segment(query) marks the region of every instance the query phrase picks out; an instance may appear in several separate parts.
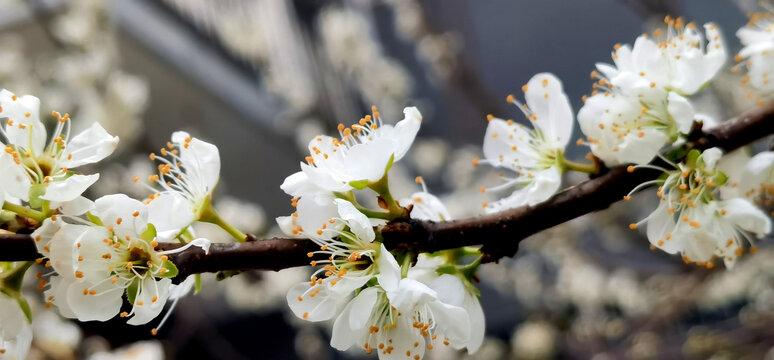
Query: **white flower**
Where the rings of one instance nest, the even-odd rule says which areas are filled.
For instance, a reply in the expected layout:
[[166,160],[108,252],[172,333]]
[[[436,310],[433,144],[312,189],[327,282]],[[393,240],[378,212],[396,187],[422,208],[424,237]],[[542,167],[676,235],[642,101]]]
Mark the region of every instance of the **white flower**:
[[499,119],[491,118],[487,129],[483,147],[485,159],[479,161],[498,167],[504,167],[517,172],[516,178],[505,178],[505,183],[489,190],[505,188],[518,184],[523,187],[511,195],[488,206],[487,211],[494,212],[525,205],[535,205],[548,199],[558,191],[561,184],[561,158],[569,141],[573,127],[573,118],[572,109],[559,79],[548,73],[541,73],[532,77],[522,89],[525,93],[526,105],[520,103],[509,95],[508,102],[517,104],[535,128],[531,133],[523,125]]
[[0,359],[7,360],[22,360],[26,358],[32,341],[32,329],[25,314],[17,301],[4,293],[0,292]]
[[[774,89],[774,84],[771,83],[769,78],[774,70],[774,24],[772,21],[771,13],[763,13],[761,14],[752,14],[750,20],[746,26],[739,29],[736,34],[740,40],[744,47],[733,59],[740,65],[746,67],[747,73],[743,81],[744,86],[750,85],[764,97],[769,99]],[[739,69],[736,66],[734,70]]]
[[157,183],[163,190],[151,196],[148,201],[149,205],[148,209],[151,222],[156,225],[159,231],[164,231],[180,229],[199,219],[205,206],[209,205],[211,195],[218,183],[221,163],[218,148],[214,145],[192,137],[187,133],[180,130],[172,134],[171,141],[167,143],[167,147],[160,150],[161,157],[152,152],[150,159],[159,162],[157,175],[150,176],[149,181]]
[[401,277],[401,269],[391,254],[384,252],[378,258],[380,273],[377,277],[379,285],[362,290],[344,309],[334,323],[331,344],[335,349],[346,350],[355,345],[361,346],[369,353],[376,350],[380,359],[421,359],[426,350],[442,344],[460,348],[466,345],[470,337],[470,332],[468,316],[463,308],[446,303],[441,299],[462,299],[465,291],[460,283],[442,281],[437,284],[437,291],[413,279]]
[[617,45],[613,55],[615,66],[604,64],[597,64],[598,69],[614,84],[619,82],[618,76],[628,72],[645,78],[659,88],[675,91],[683,95],[691,95],[702,89],[718,72],[726,62],[727,54],[719,28],[715,24],[709,23],[704,25],[706,39],[693,23],[684,24],[683,18],[674,19],[667,16],[664,22],[669,26],[665,31],[655,30],[652,39],[646,35],[638,36],[632,48],[628,45]]
[[115,350],[111,353],[107,352],[99,352],[92,355],[87,359],[92,360],[161,360],[165,359],[164,349],[160,341],[152,340],[148,341],[144,341],[136,342],[126,347],[120,348]]
[[426,185],[421,177],[417,177],[416,181],[421,184],[423,191],[414,193],[410,197],[399,200],[399,205],[406,208],[411,207],[410,217],[413,219],[437,221],[447,221],[453,219],[446,207],[438,198],[427,191]]
[[722,258],[727,267],[733,267],[737,257],[743,255],[745,242],[752,244],[751,234],[760,238],[771,231],[771,222],[768,216],[744,198],[733,198],[725,200],[717,200],[716,187],[725,185],[726,175],[715,169],[721,155],[721,150],[712,148],[697,156],[690,154],[685,164],[681,163],[677,170],[669,172],[658,193],[661,199],[659,206],[646,220],[648,222],[647,235],[652,245],[670,254],[681,253],[686,262],[696,262],[700,265],[713,267],[712,259],[716,256]]
[[311,155],[306,158],[308,164],[301,163],[302,176],[299,172],[288,177],[280,188],[297,197],[298,193],[295,189],[303,184],[305,189],[310,182],[320,189],[331,192],[344,192],[357,188],[362,188],[371,182],[375,182],[382,178],[390,165],[404,156],[412,144],[421,124],[422,116],[415,107],[408,107],[404,109],[405,117],[394,126],[383,124],[378,112],[374,108],[374,117],[368,115],[350,129],[340,123],[339,128],[341,139],[320,135],[311,140],[308,146]]
[[[644,164],[652,160],[665,145],[676,140],[680,134],[684,134],[690,131],[695,113],[692,105],[687,99],[674,92],[668,92],[646,78],[628,72],[617,75],[615,80],[602,77],[598,84],[603,84],[597,88],[603,90],[586,99],[578,114],[578,121],[593,154],[610,166],[629,163]],[[600,77],[599,73],[594,71],[591,77]]]
[[0,118],[7,118],[7,123],[1,133],[7,140],[4,151],[0,158],[0,169],[4,170],[0,183],[5,194],[24,201],[36,201],[30,197],[30,190],[41,186],[45,191],[36,195],[41,199],[51,201],[51,208],[62,207],[64,212],[76,215],[82,214],[90,208],[92,204],[79,196],[98,179],[100,174],[86,175],[72,173],[70,169],[100,161],[111,154],[118,144],[118,138],[110,135],[97,123],[77,135],[70,137],[70,126],[69,115],[61,116],[57,113],[51,113],[59,119],[50,140],[46,143],[47,133],[45,127],[39,118],[39,99],[29,95],[19,97],[7,90],[0,90]]
[[[311,266],[324,265],[324,267],[315,272],[310,281],[297,284],[287,292],[287,301],[294,314],[302,319],[310,321],[322,321],[330,319],[337,314],[344,300],[356,290],[364,285],[379,272],[376,259],[383,254],[390,254],[380,243],[374,243],[375,235],[371,222],[367,217],[355,209],[351,202],[337,199],[331,203],[338,216],[331,217],[321,213],[323,217],[310,217],[306,215],[293,216],[277,219],[280,225],[287,221],[304,220],[303,225],[295,225],[294,231],[308,237],[320,245],[320,250],[308,254],[311,259],[317,252],[326,260],[311,260]],[[315,198],[306,196],[299,200],[297,215],[310,211],[315,212]],[[306,233],[303,226],[312,231]]]
[[[470,324],[470,336],[468,341],[465,345],[470,355],[474,353],[482,346],[485,336],[485,321],[484,312],[479,299],[479,292],[470,281],[464,281],[458,276],[447,274],[439,275],[436,270],[445,263],[442,256],[432,257],[425,254],[420,254],[415,266],[409,269],[407,277],[414,279],[428,285],[429,287],[437,292],[440,300],[447,304],[462,307],[466,312],[469,318]],[[460,298],[458,289],[461,285],[464,289],[464,296]]]
[[743,175],[740,179],[740,190],[743,195],[757,202],[761,206],[766,205],[766,200],[774,197],[774,152],[770,151],[766,151],[757,154],[750,159],[745,165]]
[[[170,278],[176,275],[177,270],[167,257],[170,252],[160,252],[153,249],[157,245],[155,230],[147,221],[148,215],[145,205],[122,194],[105,196],[95,201],[95,207],[89,217],[103,226],[72,224],[63,221],[59,218],[46,220],[42,226],[32,234],[41,253],[49,258],[50,264],[58,275],[51,277],[51,287],[46,292],[46,300],[58,307],[62,315],[84,321],[94,320],[107,321],[119,313],[125,292],[132,306],[131,312],[121,312],[121,317],[131,316],[127,323],[134,325],[143,325],[159,315],[169,295],[171,282]],[[209,240],[198,238],[176,252],[193,245],[208,249]]]

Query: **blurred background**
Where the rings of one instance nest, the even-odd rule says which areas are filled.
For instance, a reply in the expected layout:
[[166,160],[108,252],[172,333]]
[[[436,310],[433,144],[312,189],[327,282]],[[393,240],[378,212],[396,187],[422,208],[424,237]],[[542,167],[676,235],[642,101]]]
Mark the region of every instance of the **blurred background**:
[[[286,176],[297,170],[309,140],[317,134],[332,133],[338,123],[352,124],[376,105],[387,123],[401,120],[403,106],[418,106],[424,116],[423,128],[409,155],[390,172],[394,193],[404,198],[419,189],[413,177],[423,176],[432,192],[439,194],[455,217],[479,215],[485,197],[477,189],[497,183],[497,171],[470,165],[480,154],[486,114],[521,119],[519,110],[507,106],[504,98],[538,72],[551,71],[562,79],[576,111],[591,88],[589,74],[596,62],[608,62],[615,43],[632,43],[637,36],[660,25],[665,14],[719,23],[733,52],[740,48],[734,34],[756,7],[755,0],[347,0],[329,1],[317,0],[0,0],[0,87],[41,97],[43,114],[51,110],[71,113],[80,128],[98,120],[110,133],[121,137],[120,149],[100,168],[101,176],[92,196],[121,192],[140,198],[148,195],[147,189],[131,182],[133,175],[146,176],[154,170],[146,155],[164,145],[173,130],[182,129],[219,146],[223,161],[222,178],[214,203],[222,215],[244,231],[263,236],[278,234],[273,218],[291,213],[290,199],[278,188]],[[758,254],[748,256],[733,271],[705,269],[683,264],[679,258],[651,251],[643,234],[628,230],[627,224],[645,217],[655,206],[656,197],[646,192],[633,201],[571,222],[523,241],[516,257],[482,267],[480,274],[488,337],[483,348],[474,355],[439,350],[427,355],[432,359],[577,359],[662,358],[774,359],[774,263],[768,260],[774,252],[763,240]],[[309,269],[298,268],[277,272],[249,272],[218,283],[212,274],[206,275],[203,293],[182,299],[158,336],[150,337],[150,326],[132,327],[119,320],[103,323],[71,323],[37,304],[33,359],[116,358],[161,359],[336,359],[363,358],[360,350],[340,354],[328,346],[330,324],[303,324],[288,312],[284,294],[290,286],[307,278]],[[720,76],[715,87],[697,99],[702,114],[722,121],[750,106],[739,89],[740,79],[729,71]],[[196,232],[217,241],[229,241],[219,230],[201,225]],[[582,158],[586,149],[572,146],[569,157]],[[570,176],[569,184],[583,179]]]

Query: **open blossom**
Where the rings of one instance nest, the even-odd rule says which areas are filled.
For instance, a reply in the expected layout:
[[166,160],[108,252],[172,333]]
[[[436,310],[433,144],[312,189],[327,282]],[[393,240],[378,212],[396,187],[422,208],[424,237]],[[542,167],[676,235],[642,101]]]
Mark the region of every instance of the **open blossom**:
[[[99,223],[86,225],[66,223],[61,217],[46,220],[42,226],[32,234],[40,253],[49,258],[48,263],[57,274],[50,278],[51,286],[45,293],[47,302],[57,306],[63,316],[86,321],[92,320],[105,321],[119,314],[125,293],[131,304],[131,311],[120,313],[120,317],[131,317],[127,323],[134,325],[146,324],[161,312],[170,293],[171,283],[170,278],[176,275],[177,269],[168,259],[167,253],[154,250],[157,244],[155,229],[147,222],[148,214],[145,205],[122,194],[104,196],[96,200],[94,210],[90,212],[90,219]],[[205,239],[198,239],[188,244],[208,248],[210,242]]]
[[617,45],[613,54],[614,66],[599,63],[597,67],[609,81],[615,83],[619,82],[618,76],[628,73],[642,77],[653,83],[655,87],[674,91],[687,96],[699,92],[718,72],[727,61],[727,52],[719,29],[715,24],[709,23],[704,25],[705,35],[701,33],[693,23],[685,24],[682,18],[672,18],[667,15],[665,22],[668,26],[666,30],[655,30],[652,38],[645,34],[637,38],[633,46],[625,45]]
[[435,289],[411,278],[401,278],[401,269],[390,253],[384,252],[378,258],[380,273],[377,277],[379,285],[364,289],[345,307],[334,323],[331,344],[335,349],[346,350],[354,346],[362,346],[368,354],[376,350],[380,359],[421,359],[426,351],[438,346],[451,346],[458,349],[466,346],[470,337],[470,324],[468,315],[462,307],[446,303],[443,299],[463,299],[464,291],[461,282],[438,282]]
[[735,56],[734,60],[747,69],[747,73],[742,84],[746,86],[751,85],[754,90],[760,95],[769,100],[774,91],[774,87],[769,78],[774,70],[774,24],[771,13],[756,13],[751,16],[750,20],[746,26],[739,29],[736,34],[745,47]]
[[4,293],[0,292],[0,359],[5,360],[22,360],[27,358],[33,336],[31,327],[26,316],[17,301]]
[[[420,254],[415,266],[409,269],[407,276],[428,285],[431,288],[437,291],[439,297],[444,303],[461,307],[465,310],[469,318],[470,326],[470,336],[468,341],[465,345],[469,354],[475,353],[482,346],[485,336],[485,321],[484,312],[479,299],[479,292],[469,280],[459,278],[460,274],[438,274],[437,269],[446,263],[442,256],[431,256],[427,254]],[[448,289],[458,289],[461,285],[464,289],[463,296],[459,298],[460,290],[448,291]]]
[[522,89],[525,94],[526,104],[522,105],[512,96],[508,96],[508,102],[518,105],[535,129],[530,131],[526,127],[511,120],[507,121],[490,117],[484,141],[483,150],[485,158],[473,164],[484,163],[513,170],[517,175],[512,178],[504,178],[505,183],[488,190],[507,188],[517,185],[522,186],[509,196],[489,205],[486,210],[494,212],[527,204],[532,205],[545,201],[560,189],[562,171],[561,160],[573,128],[573,116],[570,104],[559,79],[548,73],[541,73],[532,77]]
[[[331,319],[336,314],[345,300],[357,289],[364,285],[379,272],[377,257],[390,254],[379,242],[373,242],[375,235],[370,220],[356,209],[350,202],[340,199],[332,202],[336,215],[325,218],[328,214],[324,212],[318,212],[317,222],[305,213],[319,211],[313,197],[303,197],[299,202],[297,215],[277,219],[280,226],[288,232],[307,236],[320,246],[320,250],[308,254],[311,259],[316,255],[324,260],[311,260],[311,266],[324,265],[312,275],[311,281],[298,284],[289,290],[287,297],[288,304],[295,315],[302,319],[310,321],[322,321]],[[303,223],[309,231],[299,229],[303,226],[291,223],[297,219],[305,219]],[[286,230],[288,226],[295,227],[291,230]]]
[[187,226],[199,219],[205,206],[209,205],[210,198],[219,180],[221,162],[218,148],[214,145],[192,137],[188,133],[181,131],[172,133],[171,142],[166,143],[166,148],[160,148],[160,157],[154,153],[150,154],[150,159],[159,162],[158,173],[149,177],[150,182],[157,184],[163,190],[150,196],[148,209],[151,222],[161,231],[176,230]]
[[[686,261],[710,267],[714,266],[712,262],[713,257],[721,257],[728,268],[733,267],[738,257],[742,255],[747,244],[753,245],[753,237],[761,238],[771,231],[771,222],[767,215],[744,198],[717,199],[717,187],[726,185],[727,178],[725,174],[717,170],[716,166],[721,156],[721,151],[716,148],[705,150],[700,156],[690,156],[685,164],[679,164],[677,170],[670,171],[659,190],[660,203],[656,210],[644,220],[648,223],[647,236],[652,245],[670,254],[681,253]],[[754,245],[750,250],[755,251]]]
[[380,180],[392,162],[400,160],[407,152],[413,142],[421,124],[422,116],[415,107],[406,107],[404,111],[404,119],[398,122],[395,126],[383,124],[381,117],[377,110],[373,108],[373,117],[368,115],[350,128],[346,128],[341,123],[338,128],[341,138],[337,138],[321,135],[311,140],[309,146],[310,156],[305,157],[308,163],[301,163],[302,172],[289,176],[280,188],[294,196],[298,196],[298,188],[308,189],[310,183],[314,184],[316,189],[332,192],[344,192],[357,188],[364,188],[368,183]]
[[39,199],[51,201],[51,208],[61,207],[64,212],[76,215],[81,214],[88,210],[92,204],[80,195],[90,186],[99,179],[99,174],[85,175],[75,173],[70,170],[84,165],[98,162],[112,153],[118,144],[118,138],[110,135],[97,123],[77,135],[70,137],[70,115],[61,116],[57,113],[51,113],[59,119],[51,137],[47,143],[47,131],[39,117],[39,99],[31,95],[18,96],[3,88],[0,92],[0,118],[7,118],[7,122],[0,133],[7,141],[4,151],[0,157],[0,169],[3,170],[0,177],[0,201],[7,197],[27,201],[36,201],[30,195],[31,189]]
[[597,89],[603,90],[586,99],[578,114],[579,123],[593,154],[602,160],[609,166],[628,163],[643,164],[652,160],[664,146],[678,139],[679,135],[690,131],[695,116],[695,112],[689,100],[680,95],[657,86],[647,78],[631,73],[624,73],[617,75],[614,81],[594,71],[591,76],[600,78]]

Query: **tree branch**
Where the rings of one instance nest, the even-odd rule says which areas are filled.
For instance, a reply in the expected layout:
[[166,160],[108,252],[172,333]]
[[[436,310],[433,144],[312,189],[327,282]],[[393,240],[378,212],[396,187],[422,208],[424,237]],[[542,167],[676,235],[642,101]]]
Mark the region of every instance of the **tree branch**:
[[[430,252],[474,245],[484,245],[481,249],[487,262],[496,261],[504,256],[513,256],[516,252],[520,241],[533,234],[591,212],[603,209],[620,200],[639,184],[657,178],[661,173],[650,169],[638,169],[632,173],[628,172],[626,166],[619,166],[608,169],[596,178],[585,181],[562,191],[546,202],[533,206],[526,206],[488,215],[444,222],[423,221],[408,219],[398,219],[380,228],[385,246],[390,249]],[[195,246],[169,257],[179,268],[181,278],[198,273],[251,269],[274,270],[307,265],[311,259],[307,254],[318,249],[315,244],[307,239],[272,238],[232,244],[212,244],[208,254]],[[699,127],[689,138],[689,146],[700,150],[718,146],[728,152],[774,133],[774,103],[747,112],[712,129],[702,132]],[[32,260],[40,257],[30,236],[17,234],[0,234],[0,261],[13,261]],[[168,250],[179,248],[181,244],[161,244],[159,249]]]

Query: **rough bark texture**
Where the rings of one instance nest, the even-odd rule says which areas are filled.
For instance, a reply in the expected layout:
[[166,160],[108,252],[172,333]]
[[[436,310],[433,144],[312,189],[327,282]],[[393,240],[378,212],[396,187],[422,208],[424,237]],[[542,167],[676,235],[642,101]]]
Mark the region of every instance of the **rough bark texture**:
[[[444,222],[421,221],[408,219],[398,219],[380,228],[385,245],[391,249],[419,252],[429,252],[466,246],[481,245],[487,261],[495,261],[504,256],[514,256],[521,240],[533,234],[591,212],[603,209],[620,200],[636,186],[660,175],[656,170],[640,169],[630,173],[625,165],[604,170],[596,177],[566,189],[547,201],[535,206],[526,206],[489,215]],[[208,254],[195,246],[170,257],[180,271],[180,277],[198,273],[251,269],[274,270],[307,265],[311,259],[306,254],[317,249],[314,243],[307,239],[272,238],[235,244],[213,244]],[[689,143],[693,148],[704,149],[717,146],[728,152],[774,133],[774,103],[747,112],[710,130],[701,131],[700,126],[689,136]],[[36,250],[32,238],[27,235],[0,235],[0,261],[13,261],[32,260],[40,256]],[[177,248],[180,244],[163,244],[159,247],[166,250]]]

